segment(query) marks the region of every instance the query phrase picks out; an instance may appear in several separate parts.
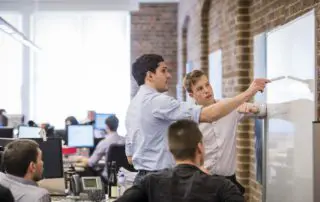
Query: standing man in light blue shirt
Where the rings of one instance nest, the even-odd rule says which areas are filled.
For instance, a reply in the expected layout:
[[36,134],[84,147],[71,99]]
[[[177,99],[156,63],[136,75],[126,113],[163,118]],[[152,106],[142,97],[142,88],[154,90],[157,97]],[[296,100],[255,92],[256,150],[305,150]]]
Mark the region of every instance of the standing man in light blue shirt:
[[129,162],[132,160],[132,164],[138,172],[134,184],[139,183],[143,176],[151,172],[173,167],[174,161],[168,147],[168,142],[166,132],[170,124],[176,120],[185,119],[189,119],[198,122],[212,122],[230,113],[242,104],[250,99],[259,91],[263,91],[269,80],[265,79],[255,79],[248,89],[244,92],[233,98],[216,103],[203,107],[184,102],[180,102],[173,98],[164,94],[168,89],[168,84],[171,77],[166,64],[162,56],[154,54],[145,54],[138,58],[134,63],[132,67],[132,72],[133,76],[140,87],[138,92],[132,100],[127,111],[126,122],[127,135],[126,138],[126,152]]

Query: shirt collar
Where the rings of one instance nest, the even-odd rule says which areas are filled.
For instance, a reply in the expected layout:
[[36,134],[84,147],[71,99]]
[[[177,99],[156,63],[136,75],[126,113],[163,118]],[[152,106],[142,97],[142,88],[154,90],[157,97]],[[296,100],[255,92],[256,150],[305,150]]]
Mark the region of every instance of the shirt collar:
[[118,133],[114,131],[110,131],[112,132],[108,133],[108,135],[118,135]]
[[10,179],[26,185],[38,186],[39,185],[35,182],[31,180],[27,180],[23,178],[15,176],[8,174],[5,175]]
[[147,91],[154,92],[159,92],[157,90],[145,84],[143,84],[143,86],[142,84],[140,88]]

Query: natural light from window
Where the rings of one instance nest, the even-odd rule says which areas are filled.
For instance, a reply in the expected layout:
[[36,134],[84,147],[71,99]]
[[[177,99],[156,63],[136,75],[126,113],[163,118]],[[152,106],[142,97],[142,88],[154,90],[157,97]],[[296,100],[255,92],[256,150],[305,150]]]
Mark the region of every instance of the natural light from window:
[[32,84],[33,99],[31,117],[38,122],[49,122],[57,128],[63,128],[65,117],[73,115],[80,121],[86,118],[86,114],[88,110],[94,110],[99,113],[115,113],[120,120],[119,133],[125,135],[124,121],[127,108],[130,101],[130,57],[129,49],[130,47],[129,12],[118,12],[98,12],[100,13],[79,12],[75,13],[71,12],[43,12],[35,14],[32,19],[33,26],[34,40],[37,45],[41,47],[42,51],[35,55],[32,71],[34,75],[34,80]]

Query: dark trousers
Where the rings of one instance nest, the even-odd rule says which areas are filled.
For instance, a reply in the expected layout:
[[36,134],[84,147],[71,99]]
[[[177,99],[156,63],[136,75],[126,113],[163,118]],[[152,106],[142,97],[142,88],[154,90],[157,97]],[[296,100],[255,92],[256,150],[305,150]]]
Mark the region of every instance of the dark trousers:
[[226,176],[226,178],[233,182],[238,188],[241,194],[243,195],[245,192],[245,188],[237,181],[236,176],[237,175],[234,175],[230,176]]
[[154,173],[158,171],[151,171],[143,170],[139,170],[134,180],[133,185],[136,185],[140,184],[140,183],[145,176],[150,173]]

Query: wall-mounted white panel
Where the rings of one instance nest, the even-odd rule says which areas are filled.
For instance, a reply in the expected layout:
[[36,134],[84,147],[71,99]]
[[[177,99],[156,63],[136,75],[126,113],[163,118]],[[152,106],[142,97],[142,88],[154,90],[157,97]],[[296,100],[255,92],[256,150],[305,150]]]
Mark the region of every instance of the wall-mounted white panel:
[[267,123],[267,177],[266,198],[268,202],[273,202],[277,201],[286,202],[313,202],[313,164],[312,153],[313,149],[312,138],[312,123],[315,119],[315,37],[315,19],[314,10],[305,15],[267,34],[267,77],[270,79],[283,76],[283,78],[268,84],[267,89],[268,116]]
[[221,49],[218,50],[209,54],[209,81],[213,88],[214,94],[215,99],[221,99],[223,98],[222,89],[222,80],[223,76],[222,71],[222,53]]

